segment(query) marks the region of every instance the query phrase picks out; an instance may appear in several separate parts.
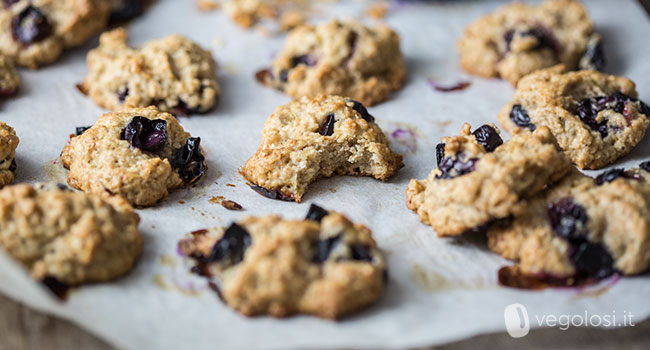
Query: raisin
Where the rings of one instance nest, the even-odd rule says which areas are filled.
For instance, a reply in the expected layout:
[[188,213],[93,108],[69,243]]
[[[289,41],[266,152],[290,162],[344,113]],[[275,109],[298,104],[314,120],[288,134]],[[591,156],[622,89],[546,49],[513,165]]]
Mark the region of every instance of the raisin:
[[499,146],[503,144],[503,140],[502,139],[495,128],[491,126],[486,124],[481,126],[472,133],[475,137],[478,143],[482,145],[484,149],[488,152],[492,152]]
[[325,120],[323,124],[319,127],[318,132],[320,134],[324,136],[330,136],[333,134],[334,130],[334,125],[336,121],[335,118],[334,114],[329,114],[327,115]]
[[517,104],[513,106],[511,111],[509,115],[510,119],[517,125],[523,128],[527,128],[531,131],[535,131],[536,127],[532,122],[526,110],[521,106],[521,105]]
[[42,40],[50,36],[53,30],[52,26],[47,18],[40,10],[30,4],[22,11],[12,19],[12,34],[14,39],[24,45],[28,45]]
[[167,136],[167,122],[162,119],[156,119],[152,120],[141,116],[134,116],[126,126],[122,133],[122,139],[128,141],[132,147],[142,149],[140,150],[151,152],[156,152],[161,150],[165,144]]
[[207,258],[207,262],[225,262],[229,265],[234,265],[242,261],[246,250],[251,244],[251,236],[244,228],[235,223],[233,223],[224,233],[223,237],[216,242],[212,248],[210,254]]
[[186,139],[186,145],[175,151],[170,162],[172,166],[176,169],[181,179],[187,184],[191,184],[196,182],[204,175],[206,167],[205,164],[205,158],[201,152],[200,144],[201,140],[200,137],[190,137]]
[[321,222],[322,218],[328,215],[329,213],[328,211],[317,205],[313,204],[311,204],[311,205],[306,216],[306,220],[311,220],[319,222]]

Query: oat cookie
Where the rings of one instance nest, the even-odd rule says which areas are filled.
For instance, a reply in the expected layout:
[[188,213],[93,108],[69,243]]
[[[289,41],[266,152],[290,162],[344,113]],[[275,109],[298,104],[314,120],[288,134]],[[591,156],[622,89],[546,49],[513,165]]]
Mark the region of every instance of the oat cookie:
[[233,224],[225,230],[218,228],[196,231],[179,242],[179,248],[184,254],[193,258],[197,264],[193,271],[216,280],[214,286],[224,302],[246,316],[265,315],[284,317],[299,313],[311,314],[324,318],[335,319],[372,304],[379,298],[384,288],[386,273],[386,264],[368,228],[351,222],[341,214],[312,205],[305,220],[285,220],[277,216],[250,217]]
[[69,171],[68,184],[85,192],[104,196],[121,195],[134,206],[151,206],[166,198],[169,192],[175,189],[195,183],[202,177],[206,168],[204,155],[200,145],[200,137],[191,137],[171,114],[161,112],[153,106],[146,108],[133,108],[102,115],[94,125],[85,131],[81,128],[81,135],[72,138],[61,154],[62,163]]
[[371,176],[384,181],[394,174],[403,165],[401,156],[392,152],[387,138],[363,105],[357,101],[337,96],[320,95],[312,99],[305,97],[278,108],[265,123],[260,146],[257,151],[246,163],[240,172],[252,184],[252,188],[269,198],[300,202],[309,185],[320,178],[341,175]]
[[407,207],[417,213],[423,223],[431,225],[439,236],[459,235],[473,229],[478,229],[495,220],[505,218],[525,207],[525,199],[541,191],[546,185],[562,178],[571,166],[548,129],[544,127],[538,128],[535,132],[517,135],[502,145],[496,128],[486,124],[470,134],[470,125],[465,124],[459,137],[442,138],[443,146],[437,146],[438,168],[434,169],[425,180],[411,180],[406,191]]
[[0,188],[11,183],[14,179],[16,169],[15,152],[19,142],[19,139],[16,135],[15,130],[4,122],[0,122]]
[[373,105],[387,99],[390,93],[402,87],[405,78],[406,70],[399,43],[399,36],[392,30],[384,25],[371,28],[355,22],[344,22],[333,20],[318,26],[303,25],[290,32],[282,49],[275,59],[270,69],[261,71],[257,75],[258,80],[264,84],[280,90],[295,98],[320,94],[331,94],[349,97],[366,105]]
[[114,279],[129,272],[142,251],[142,239],[137,229],[139,218],[128,203],[119,197],[115,197],[105,200],[97,196],[74,192],[63,186],[17,184],[0,190],[0,247],[11,256],[26,266],[34,278],[50,285],[55,284],[72,286],[90,282],[100,282]]
[[582,169],[598,169],[612,163],[617,159],[628,153],[641,141],[649,124],[650,108],[638,99],[634,83],[627,78],[608,75],[594,71],[564,72],[562,65],[536,72],[520,80],[512,101],[501,110],[499,121],[506,130],[513,134],[526,132],[540,126],[548,127],[572,162]]
[[536,70],[553,66],[562,63],[570,69],[602,69],[605,63],[600,35],[594,32],[593,25],[583,5],[577,0],[548,0],[536,6],[517,2],[502,7],[493,13],[479,19],[466,28],[464,35],[458,44],[461,67],[471,74],[486,77],[501,77],[514,85],[524,76]]
[[488,245],[491,250],[518,263],[514,268],[508,268],[500,272],[501,282],[509,286],[528,287],[532,283],[552,285],[573,285],[589,280],[598,280],[616,273],[631,275],[644,272],[650,265],[650,173],[640,169],[612,169],[593,179],[575,171],[553,187],[531,200],[525,210],[519,213],[512,219],[493,226],[488,231]]
[[138,50],[127,46],[127,32],[121,28],[100,35],[100,46],[87,54],[88,74],[80,88],[99,105],[111,110],[120,110],[123,106],[138,107],[157,106],[159,110],[179,115],[207,112],[217,103],[220,89],[216,79],[217,66],[210,52],[182,36],[174,35],[147,43]]
[[108,20],[108,6],[103,0],[6,0],[0,6],[0,26],[5,29],[0,31],[0,52],[12,58],[18,65],[34,69],[54,62],[61,54],[63,50],[83,44],[90,38],[105,28]]
[[0,53],[0,98],[13,96],[17,91],[19,87],[20,83],[20,77],[13,63],[12,59]]

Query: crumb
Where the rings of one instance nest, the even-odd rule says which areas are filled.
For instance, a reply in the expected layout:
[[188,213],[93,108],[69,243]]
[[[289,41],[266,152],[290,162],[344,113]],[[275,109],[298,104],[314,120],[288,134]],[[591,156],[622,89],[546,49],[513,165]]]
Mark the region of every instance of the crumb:
[[208,201],[213,204],[221,204],[224,199],[224,197],[222,196],[212,196]]
[[388,10],[388,3],[384,1],[380,2],[378,2],[371,5],[366,9],[366,14],[371,17],[375,18],[380,19],[385,17]]
[[83,85],[82,83],[77,83],[75,86],[79,92],[80,92],[84,95],[87,95],[87,91]]
[[179,200],[178,202],[179,204],[183,204],[186,202],[182,200]]
[[221,203],[221,205],[225,208],[229,210],[237,210],[235,211],[243,210],[243,207],[239,204],[233,201],[229,200],[223,200]]
[[228,184],[225,185],[231,187],[236,187],[236,185],[228,183]]
[[334,188],[329,188],[329,190],[331,193],[335,193],[338,191]]
[[220,8],[220,3],[214,0],[196,0],[196,4],[199,10],[205,12],[212,11],[216,10]]

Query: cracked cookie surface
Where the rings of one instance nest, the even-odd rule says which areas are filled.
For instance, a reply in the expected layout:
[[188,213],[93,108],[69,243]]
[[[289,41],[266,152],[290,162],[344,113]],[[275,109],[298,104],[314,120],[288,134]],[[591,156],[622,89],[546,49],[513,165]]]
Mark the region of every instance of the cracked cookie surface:
[[539,126],[548,127],[572,162],[582,169],[598,169],[612,163],[617,159],[631,151],[642,139],[649,124],[650,108],[638,99],[634,83],[627,78],[609,75],[593,71],[564,72],[562,65],[532,73],[520,81],[511,102],[503,107],[499,115],[499,120],[504,129],[514,134],[527,132]]
[[481,136],[480,131],[485,129],[485,125],[470,134],[470,126],[466,123],[459,137],[442,138],[443,146],[437,146],[439,166],[430,173],[426,180],[410,180],[406,191],[407,207],[417,213],[423,223],[431,225],[439,236],[459,235],[474,229],[478,229],[492,221],[505,218],[525,207],[524,199],[540,192],[546,185],[562,178],[571,166],[548,129],[544,127],[538,128],[535,132],[517,135],[501,145],[497,140],[498,134],[493,126],[490,137]]
[[89,195],[56,186],[19,184],[3,188],[0,193],[0,247],[12,257],[27,267],[34,279],[46,282],[54,279],[57,283],[71,286],[91,282],[100,282],[114,279],[129,272],[142,251],[142,239],[137,229],[139,218],[130,205],[119,197],[104,199],[97,196]]
[[200,144],[200,138],[191,137],[171,114],[159,111],[154,106],[146,108],[132,108],[113,113],[105,114],[91,127],[78,136],[72,138],[61,154],[62,163],[69,171],[68,184],[85,192],[106,196],[118,194],[135,206],[151,206],[166,198],[170,191],[194,183],[200,179],[206,169],[205,160]]
[[216,105],[219,95],[220,89],[216,79],[217,66],[212,54],[187,38],[177,35],[151,41],[137,49],[129,47],[127,43],[127,32],[122,28],[101,34],[99,47],[90,51],[87,56],[88,73],[82,85],[82,90],[99,105],[111,110],[120,110],[123,106],[134,107],[145,107],[154,105],[162,111],[169,112],[178,116],[206,112]]
[[262,133],[260,146],[257,151],[246,163],[240,171],[259,193],[271,198],[300,202],[309,185],[320,178],[341,175],[371,176],[384,181],[398,171],[403,165],[401,156],[391,151],[387,138],[363,105],[356,101],[341,97],[320,95],[312,99],[306,97],[277,108],[265,123]]
[[0,25],[3,29],[0,33],[0,52],[12,58],[18,65],[34,69],[55,62],[64,50],[81,45],[106,27],[108,19],[108,5],[102,0],[20,0],[18,1],[4,1],[0,8]]
[[463,69],[472,74],[484,77],[500,77],[515,85],[524,76],[534,71],[563,63],[570,69],[602,69],[605,63],[600,35],[594,32],[593,25],[584,6],[577,0],[547,0],[536,6],[517,2],[501,7],[493,13],[482,17],[468,26],[458,44],[461,65]]
[[0,188],[11,183],[14,180],[16,168],[15,156],[16,152],[15,152],[19,142],[19,139],[16,135],[15,130],[4,122],[0,122]]
[[284,317],[299,313],[309,314],[332,319],[338,318],[374,303],[380,296],[384,288],[386,271],[386,264],[368,228],[362,225],[353,223],[339,213],[327,211],[317,206],[312,206],[305,220],[285,220],[278,216],[248,217],[225,229],[219,228],[195,231],[179,242],[180,252],[195,259],[197,265],[194,271],[207,277],[216,279],[216,289],[225,303],[246,316],[265,315]]
[[386,100],[390,93],[401,88],[405,80],[406,70],[404,60],[400,49],[399,36],[391,29],[383,25],[372,28],[353,22],[344,22],[334,20],[315,27],[308,25],[300,26],[290,32],[281,51],[274,60],[270,69],[257,73],[258,80],[264,84],[278,89],[295,98],[325,94],[345,96],[369,106]]
[[500,273],[501,282],[507,285],[528,288],[530,284],[541,283],[552,285],[573,285],[589,279],[598,280],[616,273],[631,275],[645,272],[650,264],[650,173],[640,169],[612,169],[593,179],[575,170],[557,184],[531,200],[525,210],[517,214],[511,219],[488,228],[488,248],[505,258],[516,261],[516,265],[503,272],[516,271],[514,278],[508,273]]

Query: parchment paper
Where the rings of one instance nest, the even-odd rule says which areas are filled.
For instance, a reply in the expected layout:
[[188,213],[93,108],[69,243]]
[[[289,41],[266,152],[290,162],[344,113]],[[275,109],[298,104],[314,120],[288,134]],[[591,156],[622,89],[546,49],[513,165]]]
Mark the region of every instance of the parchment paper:
[[[470,77],[459,71],[455,43],[467,23],[500,5],[495,2],[448,1],[395,6],[385,20],[402,35],[402,48],[409,64],[408,84],[389,101],[369,109],[387,134],[399,128],[412,131],[418,137],[410,139],[400,132],[392,147],[405,156],[405,167],[386,184],[370,178],[340,177],[322,180],[311,186],[301,205],[265,199],[248,188],[236,171],[257,148],[263,123],[277,106],[291,101],[284,94],[259,86],[252,77],[281,46],[282,36],[268,37],[236,27],[222,12],[200,13],[191,0],[160,0],[145,15],[129,24],[133,45],[175,33],[183,34],[212,49],[220,65],[219,79],[223,92],[219,106],[207,115],[179,119],[194,136],[201,136],[208,154],[209,172],[197,187],[176,192],[156,208],[139,210],[145,243],[144,255],[130,275],[115,282],[78,287],[64,304],[56,300],[8,258],[0,254],[0,292],[35,308],[70,320],[123,349],[324,349],[398,349],[439,344],[486,332],[505,331],[503,309],[510,303],[523,303],[530,316],[550,314],[620,314],[631,310],[637,323],[650,316],[650,278],[646,276],[621,279],[584,290],[521,291],[497,286],[497,268],[509,263],[486,250],[484,242],[472,238],[440,239],[406,207],[404,191],[410,178],[424,178],[435,164],[435,146],[441,136],[456,134],[465,120],[477,126],[485,122],[496,122],[496,114],[514,91],[506,82]],[[381,300],[374,306],[338,323],[305,316],[282,319],[241,317],[222,303],[203,281],[187,273],[187,266],[175,251],[177,242],[186,232],[211,226],[225,225],[246,215],[282,214],[292,219],[304,216],[311,202],[346,213],[352,220],[369,225],[388,259],[391,280]],[[19,96],[1,103],[0,118],[16,128],[19,137],[17,182],[66,180],[58,159],[59,153],[76,126],[91,125],[104,111],[74,88],[85,77],[85,52],[97,45],[97,41],[67,53],[58,63],[37,71],[22,71],[23,84]],[[609,73],[625,75],[636,81],[640,97],[650,103],[650,25],[644,10],[634,1],[587,1],[590,13],[605,41]],[[467,79],[473,83],[467,90],[454,93],[435,92],[427,83],[428,77],[445,84]],[[615,166],[633,166],[650,157],[648,138]],[[337,5],[330,11],[349,17],[361,16],[367,3],[353,1]],[[223,196],[244,205],[246,212],[232,212],[208,201],[214,196]],[[316,20],[325,20],[330,12],[323,10]]]

